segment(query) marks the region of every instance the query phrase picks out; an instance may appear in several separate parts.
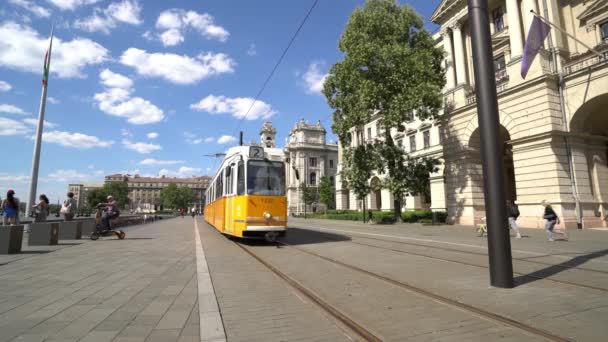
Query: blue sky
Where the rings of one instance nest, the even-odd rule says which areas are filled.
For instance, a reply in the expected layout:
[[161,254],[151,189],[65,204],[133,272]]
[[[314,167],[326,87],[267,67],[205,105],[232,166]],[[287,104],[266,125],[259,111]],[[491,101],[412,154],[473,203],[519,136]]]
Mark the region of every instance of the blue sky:
[[[2,198],[8,188],[14,188],[21,199],[27,197],[35,128],[41,91],[42,64],[52,21],[56,25],[48,94],[38,192],[48,194],[54,202],[65,192],[69,182],[102,182],[104,175],[119,172],[137,173],[144,175],[190,176],[213,173],[218,161],[203,155],[220,152],[237,142],[238,128],[244,131],[246,141],[257,140],[260,126],[268,118],[278,129],[277,140],[281,147],[289,131],[300,117],[312,122],[321,120],[330,132],[331,111],[319,91],[323,77],[333,63],[342,58],[336,46],[352,9],[363,4],[363,0],[321,0],[315,9],[256,105],[245,121],[240,119],[313,1],[309,0],[242,0],[170,1],[117,0],[4,0],[0,12],[0,137],[3,159],[0,169],[0,191]],[[416,0],[407,2],[427,19],[440,0]]]

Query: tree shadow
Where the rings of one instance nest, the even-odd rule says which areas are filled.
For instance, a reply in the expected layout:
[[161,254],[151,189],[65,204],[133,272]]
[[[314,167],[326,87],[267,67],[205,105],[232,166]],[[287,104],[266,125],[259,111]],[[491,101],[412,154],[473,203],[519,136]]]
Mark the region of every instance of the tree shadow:
[[515,282],[517,286],[521,286],[538,280],[547,278],[567,270],[571,268],[575,268],[593,259],[602,257],[608,255],[608,249],[598,251],[587,254],[577,256],[567,261],[538,270],[531,273],[519,276],[515,278]]

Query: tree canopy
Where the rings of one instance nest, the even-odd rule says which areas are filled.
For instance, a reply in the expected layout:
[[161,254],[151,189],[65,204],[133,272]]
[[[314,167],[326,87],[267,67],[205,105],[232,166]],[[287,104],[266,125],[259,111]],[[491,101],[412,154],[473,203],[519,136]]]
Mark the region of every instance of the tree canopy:
[[196,199],[196,194],[191,188],[187,187],[178,187],[175,183],[171,183],[166,187],[161,190],[160,197],[162,203],[165,208],[174,208],[172,209],[188,208]]
[[319,201],[324,204],[325,204],[327,209],[333,209],[335,205],[335,201],[334,190],[330,181],[329,177],[325,176],[320,178],[319,191]]
[[[435,159],[415,159],[406,156],[403,148],[395,143],[393,134],[404,131],[404,123],[413,120],[414,116],[422,120],[436,117],[442,105],[442,90],[445,84],[445,77],[442,67],[443,51],[437,48],[431,35],[424,27],[424,19],[407,5],[400,5],[394,0],[368,0],[362,8],[355,9],[339,42],[339,50],[344,53],[344,59],[333,65],[324,84],[323,92],[333,112],[333,130],[338,136],[343,148],[344,166],[342,175],[359,199],[363,199],[370,191],[369,180],[373,173],[385,174],[383,186],[391,191],[395,199],[395,215],[399,215],[402,199],[407,193],[418,194],[420,184],[435,170],[438,163]],[[350,147],[353,134],[362,137],[360,133],[364,125],[377,119],[377,136],[374,141],[359,142],[358,146]]]

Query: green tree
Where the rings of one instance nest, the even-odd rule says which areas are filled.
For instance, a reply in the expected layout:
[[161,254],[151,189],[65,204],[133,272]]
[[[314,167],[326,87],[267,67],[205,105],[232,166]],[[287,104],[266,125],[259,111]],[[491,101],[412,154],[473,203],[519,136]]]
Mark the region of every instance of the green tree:
[[[355,9],[339,42],[339,48],[345,59],[333,65],[325,82],[323,91],[330,106],[334,111],[332,128],[345,148],[345,155],[353,154],[350,147],[352,129],[361,130],[363,125],[371,121],[373,115],[379,113],[379,135],[373,144],[373,157],[377,159],[375,172],[385,173],[384,185],[395,197],[395,215],[400,218],[401,202],[406,194],[412,192],[410,188],[412,177],[419,174],[408,168],[419,169],[418,165],[427,166],[429,160],[419,160],[405,157],[403,150],[395,144],[392,133],[404,130],[403,122],[412,121],[414,113],[420,120],[437,117],[442,104],[441,92],[445,84],[445,76],[442,68],[443,50],[436,48],[431,35],[424,27],[424,19],[407,5],[401,6],[394,0],[369,0],[363,7]],[[366,162],[362,165],[356,162],[359,158],[352,158],[348,172],[360,177],[368,173]],[[349,178],[349,184],[361,183],[357,196],[366,196],[362,178],[354,182]]]
[[331,184],[329,177],[325,176],[320,178],[319,191],[319,201],[325,205],[327,209],[333,209],[335,205],[334,206],[335,201],[334,190]]
[[107,196],[112,195],[114,199],[118,204],[120,208],[124,208],[125,206],[129,204],[128,191],[128,187],[126,183],[122,182],[111,182],[104,184],[103,188],[91,190],[87,194],[87,200],[88,206],[92,208],[99,203],[103,203],[107,202]]
[[175,183],[171,183],[166,187],[161,190],[160,198],[162,202],[162,205],[166,208],[171,208],[175,209],[186,208],[193,202],[196,201],[196,194],[191,188],[187,187],[178,187]]
[[369,181],[372,176],[375,169],[379,169],[377,164],[379,159],[376,156],[376,151],[373,145],[368,144],[366,145],[360,145],[352,148],[344,149],[343,154],[343,169],[341,173],[344,182],[346,181],[358,200],[363,201],[363,221],[366,222],[366,203],[365,199],[371,190],[370,182]]
[[306,218],[307,212],[307,206],[313,204],[316,200],[317,198],[316,189],[312,187],[307,186],[306,182],[302,182],[299,187],[299,189],[301,193],[302,199],[302,203],[303,201],[305,205],[304,208],[304,218]]

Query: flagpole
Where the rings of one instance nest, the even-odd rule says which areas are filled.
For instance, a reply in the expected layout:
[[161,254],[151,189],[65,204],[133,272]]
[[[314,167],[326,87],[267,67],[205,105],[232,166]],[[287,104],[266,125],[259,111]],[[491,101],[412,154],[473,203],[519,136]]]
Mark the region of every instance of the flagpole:
[[538,14],[533,11],[535,10],[530,10],[530,13],[537,17],[544,22],[556,28],[556,29],[570,37],[596,55],[601,58],[605,58],[603,54],[600,53],[568,32],[557,25],[546,19]]
[[36,138],[34,148],[30,182],[29,197],[26,206],[26,216],[30,214],[32,207],[35,203],[36,197],[39,167],[39,163],[41,148],[43,128],[45,110],[48,84],[48,73],[50,69],[50,65],[52,49],[52,43],[54,32],[54,26],[52,26],[50,38],[49,47],[45,61],[45,68],[43,72],[43,83],[37,128]]

